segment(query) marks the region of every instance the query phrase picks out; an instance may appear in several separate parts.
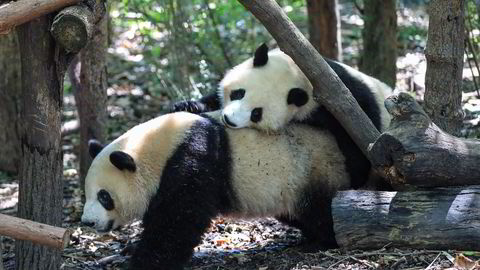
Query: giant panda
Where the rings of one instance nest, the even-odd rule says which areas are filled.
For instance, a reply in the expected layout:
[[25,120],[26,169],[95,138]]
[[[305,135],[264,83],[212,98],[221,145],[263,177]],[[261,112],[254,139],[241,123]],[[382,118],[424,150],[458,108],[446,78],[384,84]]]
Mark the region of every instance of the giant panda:
[[[313,99],[313,87],[307,78],[289,56],[278,49],[270,51],[266,45],[262,44],[255,52],[254,56],[231,69],[220,82],[220,87],[218,92],[208,95],[197,101],[182,101],[174,104],[172,111],[188,111],[194,113],[200,113],[212,110],[222,109],[222,121],[228,128],[238,128],[251,127],[269,132],[281,130],[291,121],[327,129],[334,135],[342,152],[347,158],[349,172],[354,179],[354,189],[363,186],[368,178],[370,173],[362,174],[363,168],[370,167],[370,163],[342,126],[331,113]],[[382,131],[389,125],[390,117],[383,104],[386,97],[392,93],[392,89],[387,85],[348,66],[332,60],[325,59],[328,64],[338,75],[378,130]],[[380,188],[389,188],[387,185]]]
[[219,120],[220,112],[198,115],[185,112],[179,112],[164,115],[134,127],[106,146],[94,141],[89,142],[90,155],[94,158],[85,180],[86,201],[81,221],[101,232],[113,230],[133,220],[142,218],[144,229],[130,263],[130,269],[181,269],[191,256],[194,247],[200,243],[201,237],[215,216],[220,215],[245,218],[272,216],[299,228],[309,243],[320,243],[325,247],[336,246],[331,215],[331,201],[336,191],[351,188],[351,182],[344,156],[340,150],[333,135],[327,131],[301,124],[294,124],[272,136],[254,129],[227,129]]

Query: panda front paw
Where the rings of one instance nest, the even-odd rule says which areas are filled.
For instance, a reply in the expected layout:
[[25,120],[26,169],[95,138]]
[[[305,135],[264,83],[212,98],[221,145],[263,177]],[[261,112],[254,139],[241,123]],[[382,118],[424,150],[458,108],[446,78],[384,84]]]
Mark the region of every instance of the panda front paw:
[[196,101],[181,101],[174,103],[172,107],[170,112],[177,112],[184,111],[197,114],[202,113],[206,111],[206,107],[203,103]]

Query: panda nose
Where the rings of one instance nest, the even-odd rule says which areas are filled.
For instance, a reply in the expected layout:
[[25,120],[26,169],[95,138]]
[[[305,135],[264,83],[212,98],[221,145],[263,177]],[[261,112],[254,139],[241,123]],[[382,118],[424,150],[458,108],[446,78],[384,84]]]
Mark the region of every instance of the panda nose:
[[94,227],[95,223],[94,222],[82,221],[82,225],[83,224],[86,226],[90,227]]
[[238,126],[237,125],[230,121],[228,117],[226,116],[228,115],[223,115],[223,119],[225,123],[229,126],[234,127]]

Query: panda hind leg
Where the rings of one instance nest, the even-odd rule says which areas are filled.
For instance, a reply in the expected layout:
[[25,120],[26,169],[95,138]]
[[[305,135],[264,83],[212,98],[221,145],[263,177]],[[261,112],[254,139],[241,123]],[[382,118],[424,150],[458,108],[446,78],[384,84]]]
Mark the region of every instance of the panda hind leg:
[[278,220],[290,226],[296,227],[301,230],[303,236],[303,240],[301,244],[301,249],[305,252],[314,252],[320,250],[325,250],[334,248],[338,248],[333,227],[333,220],[331,210],[331,204],[333,195],[322,192],[311,192],[311,189],[310,192],[306,193],[303,202],[299,206],[297,218],[294,219],[286,217],[277,217]]

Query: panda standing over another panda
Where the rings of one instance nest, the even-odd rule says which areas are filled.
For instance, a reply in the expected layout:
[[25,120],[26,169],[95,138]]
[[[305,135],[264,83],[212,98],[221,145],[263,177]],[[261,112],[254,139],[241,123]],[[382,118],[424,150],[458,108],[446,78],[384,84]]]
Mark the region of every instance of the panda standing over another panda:
[[163,269],[168,270],[181,269],[190,258],[212,220],[218,215],[246,218],[253,217],[276,217],[299,228],[308,243],[320,244],[324,247],[336,247],[331,214],[331,201],[336,191],[351,188],[352,179],[348,173],[346,159],[340,150],[333,135],[328,131],[302,124],[291,124],[288,129],[281,130],[275,136],[253,129],[227,129],[219,120],[220,112],[198,115],[182,112],[163,115],[134,127],[105,147],[95,141],[89,142],[89,150],[93,160],[85,181],[86,200],[81,221],[101,232],[110,231],[136,219],[142,219],[144,229],[130,262],[130,269]]
[[[315,127],[327,129],[336,139],[340,149],[346,158],[347,168],[353,182],[352,187],[357,188],[362,187],[366,182],[369,176],[370,163],[342,126],[331,113],[313,99],[313,88],[310,82],[290,57],[278,49],[269,51],[267,45],[263,44],[255,52],[254,56],[231,69],[221,81],[219,91],[206,96],[197,101],[182,101],[174,104],[172,111],[186,111],[197,113],[222,109],[222,121],[225,126],[235,129],[249,127],[269,132],[283,129],[290,122],[302,123]],[[386,97],[392,94],[392,89],[387,85],[348,66],[325,58],[329,65],[337,74],[378,130],[382,131],[389,125],[390,115],[386,110],[383,103]]]

